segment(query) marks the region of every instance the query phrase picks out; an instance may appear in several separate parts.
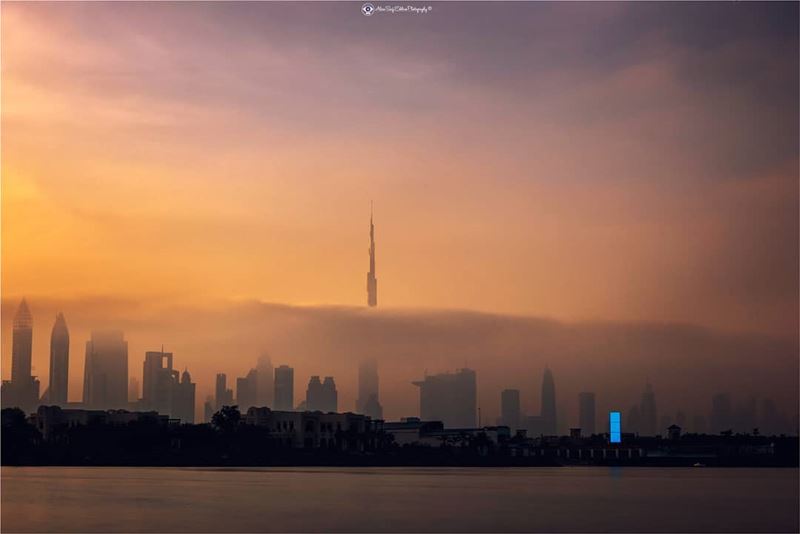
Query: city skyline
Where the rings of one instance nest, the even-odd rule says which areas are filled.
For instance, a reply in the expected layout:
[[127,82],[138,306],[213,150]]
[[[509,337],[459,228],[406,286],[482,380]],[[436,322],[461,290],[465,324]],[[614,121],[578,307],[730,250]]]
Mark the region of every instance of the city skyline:
[[[671,400],[666,409],[658,412],[651,384],[645,380],[644,393],[636,394],[641,400],[631,408],[621,410],[625,419],[625,427],[647,435],[654,434],[673,423],[679,423],[682,428],[712,428],[737,421],[736,428],[740,429],[762,419],[769,421],[769,428],[783,428],[792,432],[791,404],[787,405],[779,392],[760,389],[757,383],[755,389],[737,391],[728,383],[714,389],[694,388],[694,396],[704,397],[701,403]],[[134,408],[128,403],[131,389],[119,387],[129,382],[128,361],[132,367],[137,367],[136,358],[129,358],[125,333],[115,329],[92,329],[90,340],[85,343],[86,351],[82,372],[83,381],[79,388],[71,387],[70,400],[87,407],[108,408]],[[565,431],[581,422],[582,400],[574,404],[570,399],[556,398],[553,376],[549,366],[545,364],[542,384],[538,391],[530,386],[536,379],[523,380],[529,385],[520,388],[526,401],[520,409],[520,427],[546,434]],[[235,372],[222,402],[215,402],[211,408],[218,410],[224,405],[240,404],[244,406],[275,406],[275,400],[265,403],[258,401],[270,397],[270,389],[278,391],[269,379],[266,391],[255,370],[262,368],[267,371],[272,369],[269,356],[263,353],[256,360],[256,367],[248,366],[249,371]],[[373,356],[357,363],[351,359],[345,376],[358,374],[358,380],[345,380],[344,397],[354,399],[355,412],[383,416],[383,407],[377,393],[377,359]],[[495,395],[499,401],[501,390],[515,384],[513,380],[493,384],[489,392],[484,388],[480,395],[474,390],[474,419],[483,410],[484,424],[502,416],[502,403],[498,402],[495,410]],[[33,317],[27,300],[22,299],[15,315],[15,328],[23,333],[17,335],[24,350],[18,351],[23,375],[31,346]],[[60,366],[65,350],[62,337],[69,339],[64,313],[58,312],[52,329],[50,349],[51,361]],[[395,396],[389,404],[389,418],[398,418],[415,414],[422,417],[426,412],[411,406],[422,407],[411,400],[407,390],[404,399],[399,402]],[[305,409],[302,384],[296,383],[294,367],[283,365],[275,368],[275,377],[286,369],[291,373],[290,390],[300,388],[301,395],[292,394],[288,403],[280,405],[283,410]],[[622,400],[615,394],[606,399],[601,388],[595,388],[601,392],[601,401],[606,407],[620,410],[620,406],[630,406],[630,396]],[[334,404],[314,405],[311,410],[335,411],[344,406],[343,411],[350,411],[342,401],[334,400]],[[202,393],[195,396],[192,382],[193,414],[203,414]],[[109,389],[105,385],[109,380],[109,371],[104,369],[119,369],[119,378],[115,386]],[[372,396],[378,401],[376,412],[357,399]],[[727,411],[721,416],[717,398],[726,397]],[[42,404],[58,404],[48,402],[49,388],[43,388]],[[177,383],[190,383],[191,377],[179,381],[179,372],[171,371]],[[210,384],[200,379],[200,392],[209,392]],[[167,354],[162,347],[162,352],[145,351],[145,361],[152,355]],[[108,397],[108,391],[123,393],[125,397]],[[40,382],[31,370],[31,378],[39,390]],[[487,368],[484,364],[482,371],[496,374],[497,369]],[[144,406],[148,404],[145,398],[146,384],[141,397]],[[313,382],[317,368],[312,368],[309,372]],[[538,408],[530,399],[539,396]],[[217,373],[217,388],[221,377],[227,373]],[[457,416],[462,424],[469,421],[462,416]],[[148,382],[145,362],[144,384]],[[713,400],[712,409],[707,408],[709,399]],[[215,370],[219,368],[218,362],[211,362]],[[326,376],[326,383],[333,380],[333,376]],[[641,386],[633,381],[633,387],[637,389]],[[370,347],[370,353],[381,352]],[[61,358],[52,358],[61,351]],[[192,359],[184,359],[186,363],[192,364]],[[218,391],[212,398],[220,399]],[[449,416],[436,415],[446,420]],[[334,398],[338,394],[333,386]],[[578,397],[585,395],[570,392]],[[731,391],[736,404],[731,401]],[[139,380],[131,374],[131,379]]]
[[[253,367],[253,357],[267,352],[303,377],[335,375],[340,406],[357,406],[359,363],[374,358],[382,373],[380,403],[390,418],[414,413],[412,380],[468,366],[479,372],[478,401],[488,421],[501,414],[498,390],[519,389],[525,414],[542,414],[543,398],[532,380],[548,364],[560,378],[557,414],[577,412],[579,391],[605,391],[597,400],[623,410],[637,402],[647,376],[659,376],[659,399],[671,412],[697,413],[709,394],[695,386],[682,398],[687,373],[712,391],[774,399],[784,412],[797,404],[797,233],[796,126],[785,119],[796,106],[795,33],[772,8],[680,7],[668,15],[660,5],[591,6],[574,18],[574,5],[517,5],[512,26],[497,35],[500,44],[468,57],[459,28],[510,20],[500,11],[469,4],[458,15],[435,13],[400,30],[388,19],[353,18],[346,5],[252,5],[244,11],[212,4],[193,9],[177,30],[167,22],[186,13],[181,6],[9,5],[4,10],[4,128],[10,141],[3,146],[2,378],[12,370],[11,324],[19,300],[26,295],[40,318],[63,312],[69,324],[69,400],[76,400],[93,381],[80,379],[92,331],[125,331],[129,357],[113,357],[129,377],[139,377],[139,355],[160,346],[187,359],[201,399],[213,394],[216,373],[225,373],[234,394]],[[446,56],[435,46],[390,68],[327,40],[356,25],[364,40],[388,52],[432,44],[424,26],[432,22],[463,47]],[[326,20],[324,31],[303,44],[316,52],[313,68],[300,59],[296,38],[279,33],[275,20],[302,15],[310,30]],[[50,383],[46,329],[33,329],[31,365],[44,390]],[[193,31],[203,28],[239,61],[223,65],[216,48],[196,45]],[[218,85],[191,69],[205,59],[236,83]],[[391,90],[400,77],[413,87],[391,105],[371,90]],[[337,81],[322,95],[313,82],[305,92],[288,91],[286,80]],[[629,51],[613,39],[618,26],[647,45]],[[32,149],[61,139],[71,140],[44,163]],[[230,134],[224,142],[197,135],[199,123]],[[253,38],[247,41],[219,31],[220,17]],[[730,85],[738,72],[731,64],[748,67],[750,86]],[[334,64],[357,76],[361,86],[331,75]],[[98,138],[116,148],[115,158],[93,152]],[[521,67],[518,75],[486,76],[501,65]],[[703,22],[723,17],[727,24],[709,36]],[[616,59],[597,62],[591,47],[605,49]],[[560,50],[568,60],[555,62],[540,50]],[[333,117],[325,99],[334,97],[343,116]],[[156,139],[175,149],[168,154],[142,139]],[[537,68],[569,87],[541,82]],[[149,29],[139,36],[126,29],[132,20]],[[273,88],[264,99],[253,97],[253,86]],[[560,29],[595,29],[566,39]],[[481,88],[454,100],[455,87]],[[376,241],[381,241],[380,277],[376,265]],[[733,158],[745,144],[752,158]],[[521,86],[539,97],[525,99]]]
[[[69,336],[64,315],[58,313],[51,334],[51,378],[57,375],[56,399],[52,399],[49,387],[39,400],[39,382],[33,373],[31,363],[33,320],[27,301],[23,298],[14,317],[12,379],[3,383],[3,404],[32,412],[40,405],[99,410],[152,411],[190,424],[196,420],[200,401],[187,366],[181,374],[173,365],[173,353],[162,350],[145,352],[142,376],[142,394],[138,395],[138,378],[128,376],[128,342],[120,330],[92,330],[91,339],[87,341],[84,368],[83,396],[80,402],[67,402],[64,376]],[[734,406],[730,392],[718,392],[711,394],[711,410],[696,409],[687,414],[685,403],[659,411],[652,383],[646,380],[640,400],[624,413],[626,432],[648,436],[662,435],[668,427],[696,433],[716,433],[729,430],[743,432],[794,433],[798,431],[797,418],[777,404],[772,396],[760,398],[752,394],[737,398]],[[351,410],[340,410],[339,395],[333,376],[310,375],[304,399],[294,399],[295,369],[285,364],[273,369],[270,356],[264,351],[245,375],[235,378],[235,389],[229,388],[226,373],[216,373],[213,396],[206,396],[199,421],[209,422],[213,414],[228,406],[238,406],[242,410],[269,408],[280,411],[337,413]],[[518,389],[503,389],[500,393],[500,412],[496,424],[524,430],[531,435],[552,436],[584,431],[588,436],[597,432],[596,392],[579,392],[577,412],[564,414],[562,401],[558,400],[553,372],[546,364],[541,375],[539,413],[524,413]],[[431,375],[425,369],[424,378],[410,382],[419,388],[418,410],[414,416],[424,421],[436,421],[448,428],[478,428],[484,425],[476,370],[465,368]],[[358,393],[354,412],[378,420],[384,419],[378,390],[379,379],[376,357],[358,362]],[[621,419],[618,402],[609,404],[619,423]]]

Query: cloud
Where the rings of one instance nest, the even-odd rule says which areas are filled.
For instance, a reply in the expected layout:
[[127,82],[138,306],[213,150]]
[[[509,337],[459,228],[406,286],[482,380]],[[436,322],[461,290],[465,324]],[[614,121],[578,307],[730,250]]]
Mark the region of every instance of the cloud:
[[378,208],[379,275],[382,303],[540,315],[563,319],[685,321],[725,330],[797,337],[798,253],[797,212],[797,4],[443,4],[425,17],[364,17],[351,4],[207,3],[189,4],[11,3],[3,6],[3,293],[70,296],[92,294],[248,297],[287,302],[356,303],[362,301],[366,218],[370,198]]

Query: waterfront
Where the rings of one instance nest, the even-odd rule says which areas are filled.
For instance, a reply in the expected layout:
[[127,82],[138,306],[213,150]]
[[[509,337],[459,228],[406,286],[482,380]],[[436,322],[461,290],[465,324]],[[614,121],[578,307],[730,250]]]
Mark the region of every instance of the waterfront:
[[293,532],[304,531],[409,532],[601,532],[606,531],[657,532],[798,532],[798,469],[703,468],[630,468],[576,467],[558,468],[273,468],[255,469],[2,467],[2,523],[4,532]]

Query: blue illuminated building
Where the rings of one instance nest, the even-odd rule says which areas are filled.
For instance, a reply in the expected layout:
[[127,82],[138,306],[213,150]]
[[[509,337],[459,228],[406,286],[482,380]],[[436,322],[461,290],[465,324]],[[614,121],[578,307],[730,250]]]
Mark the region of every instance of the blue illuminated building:
[[621,443],[621,417],[620,412],[616,411],[610,411],[609,414],[609,423],[610,443]]

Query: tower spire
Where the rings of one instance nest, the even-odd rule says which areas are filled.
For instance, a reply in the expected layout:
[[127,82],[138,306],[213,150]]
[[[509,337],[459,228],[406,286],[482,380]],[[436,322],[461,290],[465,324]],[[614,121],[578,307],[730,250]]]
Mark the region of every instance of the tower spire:
[[370,207],[370,236],[369,259],[369,270],[367,274],[367,298],[369,307],[373,307],[377,306],[377,284],[375,264],[375,243],[374,234],[373,211],[373,205],[371,200]]

